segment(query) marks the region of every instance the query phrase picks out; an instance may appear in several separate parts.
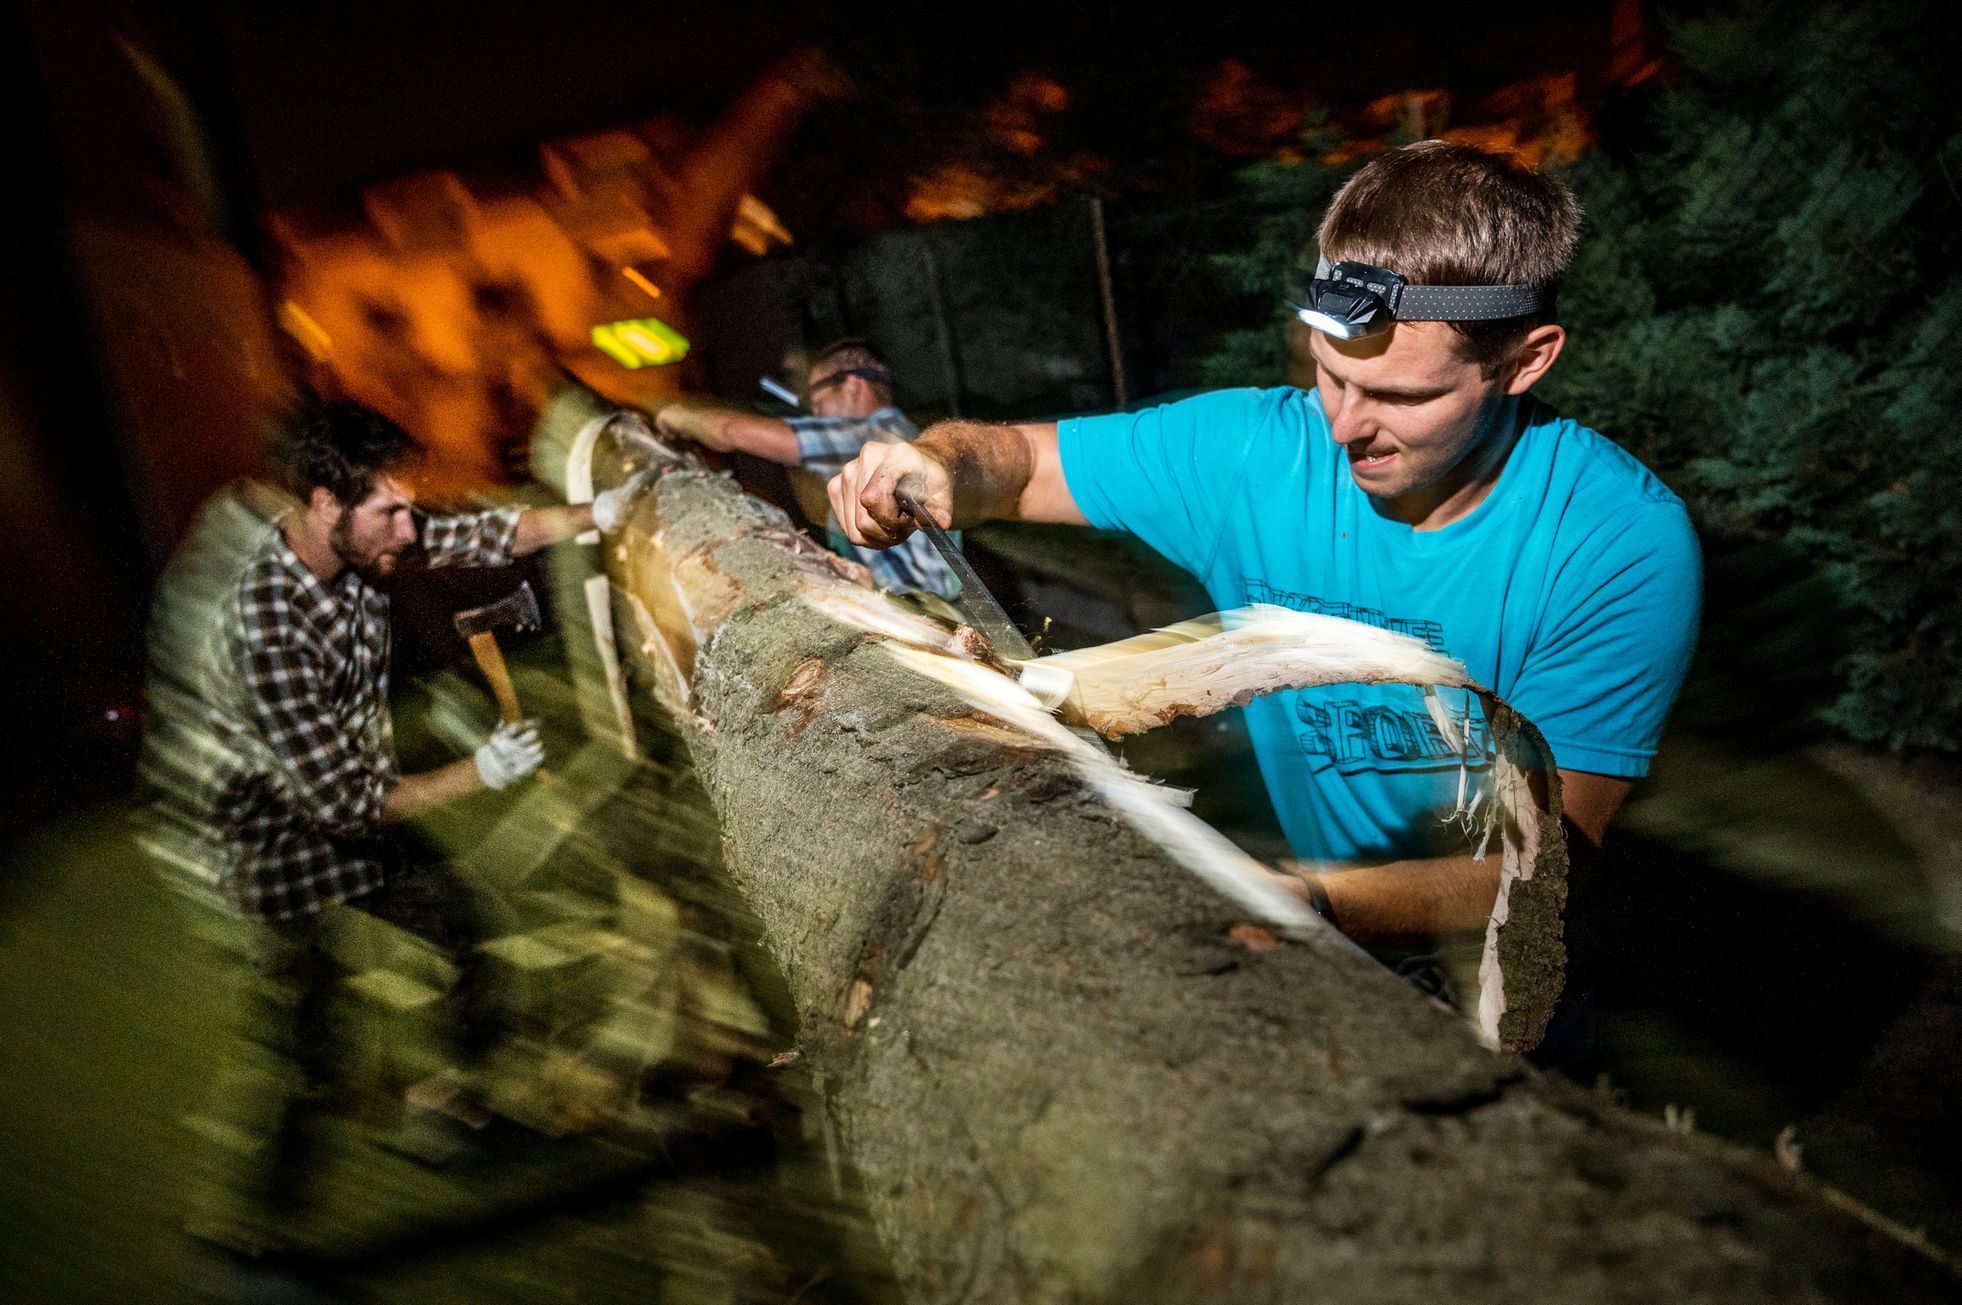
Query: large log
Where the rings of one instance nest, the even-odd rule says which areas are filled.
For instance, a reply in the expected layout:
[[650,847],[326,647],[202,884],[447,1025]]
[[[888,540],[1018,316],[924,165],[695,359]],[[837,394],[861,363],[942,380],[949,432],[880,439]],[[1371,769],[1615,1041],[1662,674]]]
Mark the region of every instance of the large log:
[[[842,564],[724,478],[678,460],[639,505],[608,561],[631,617],[622,630],[657,697],[679,720],[723,826],[727,864],[787,979],[799,1019],[799,1044],[865,1183],[875,1221],[911,1294],[931,1301],[1708,1301],[1952,1299],[1952,1272],[1770,1160],[1638,1118],[1482,1046],[1465,1020],[1426,1000],[1324,927],[1301,926],[1285,944],[1246,926],[1249,912],[1187,872],[1064,753],[906,666],[883,637],[826,609],[882,610]],[[563,397],[546,419],[563,434],[599,410],[579,395]],[[602,447],[597,482],[618,484],[631,460]]]

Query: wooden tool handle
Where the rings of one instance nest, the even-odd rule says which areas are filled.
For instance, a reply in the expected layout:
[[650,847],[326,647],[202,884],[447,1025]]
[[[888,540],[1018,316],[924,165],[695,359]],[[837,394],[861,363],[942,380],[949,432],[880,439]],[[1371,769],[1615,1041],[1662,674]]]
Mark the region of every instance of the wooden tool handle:
[[523,714],[507,667],[493,633],[485,631],[469,636],[468,642],[471,652],[489,684],[503,720],[508,723],[517,723],[523,719]]

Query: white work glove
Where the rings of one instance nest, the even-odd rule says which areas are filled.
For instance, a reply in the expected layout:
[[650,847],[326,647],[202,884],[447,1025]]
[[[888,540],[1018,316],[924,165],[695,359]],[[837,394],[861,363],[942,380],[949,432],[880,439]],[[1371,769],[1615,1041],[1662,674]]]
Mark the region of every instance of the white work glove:
[[475,752],[474,759],[479,775],[488,788],[500,790],[540,770],[544,759],[544,750],[538,736],[536,721],[527,720],[517,723],[499,723],[487,742]]
[[634,475],[618,487],[598,493],[592,501],[593,519],[595,527],[604,533],[611,533],[624,523],[630,503],[651,486],[656,478],[656,469],[648,468]]

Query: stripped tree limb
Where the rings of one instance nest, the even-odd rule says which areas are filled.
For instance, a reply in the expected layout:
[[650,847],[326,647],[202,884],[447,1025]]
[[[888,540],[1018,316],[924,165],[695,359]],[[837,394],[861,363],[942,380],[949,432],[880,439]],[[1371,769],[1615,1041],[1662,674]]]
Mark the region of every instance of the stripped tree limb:
[[[726,863],[784,974],[800,1020],[799,1043],[860,1172],[881,1235],[915,1298],[938,1301],[1709,1301],[1947,1299],[1956,1281],[1928,1257],[1861,1226],[1776,1162],[1642,1121],[1481,1046],[1467,1023],[1417,994],[1304,911],[1286,916],[1284,940],[1247,922],[1286,903],[1239,896],[1230,848],[1214,848],[1218,881],[1194,878],[1178,838],[1210,833],[1113,766],[1098,770],[1047,716],[1003,690],[999,673],[922,647],[927,623],[883,599],[731,482],[645,444],[601,443],[595,483],[620,484],[632,462],[658,458],[668,470],[607,549],[638,664],[683,730],[724,829]],[[546,417],[563,437],[599,411],[574,394]]]

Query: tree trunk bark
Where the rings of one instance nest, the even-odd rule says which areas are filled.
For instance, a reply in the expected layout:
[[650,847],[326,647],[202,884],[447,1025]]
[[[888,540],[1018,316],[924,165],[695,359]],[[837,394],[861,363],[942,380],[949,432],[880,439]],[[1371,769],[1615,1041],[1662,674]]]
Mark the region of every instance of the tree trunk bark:
[[[606,549],[627,609],[623,640],[683,729],[724,828],[727,867],[757,916],[796,1001],[800,1046],[864,1181],[875,1221],[912,1296],[927,1301],[1747,1301],[1953,1298],[1950,1270],[1834,1208],[1821,1190],[1770,1160],[1644,1121],[1481,1046],[1464,1020],[1425,999],[1325,927],[1309,926],[1281,945],[1144,835],[1068,757],[903,665],[862,628],[825,612],[869,595],[836,560],[725,478],[676,461]],[[598,410],[575,394],[546,414],[561,436]],[[595,481],[616,485],[628,469],[603,440]]]

